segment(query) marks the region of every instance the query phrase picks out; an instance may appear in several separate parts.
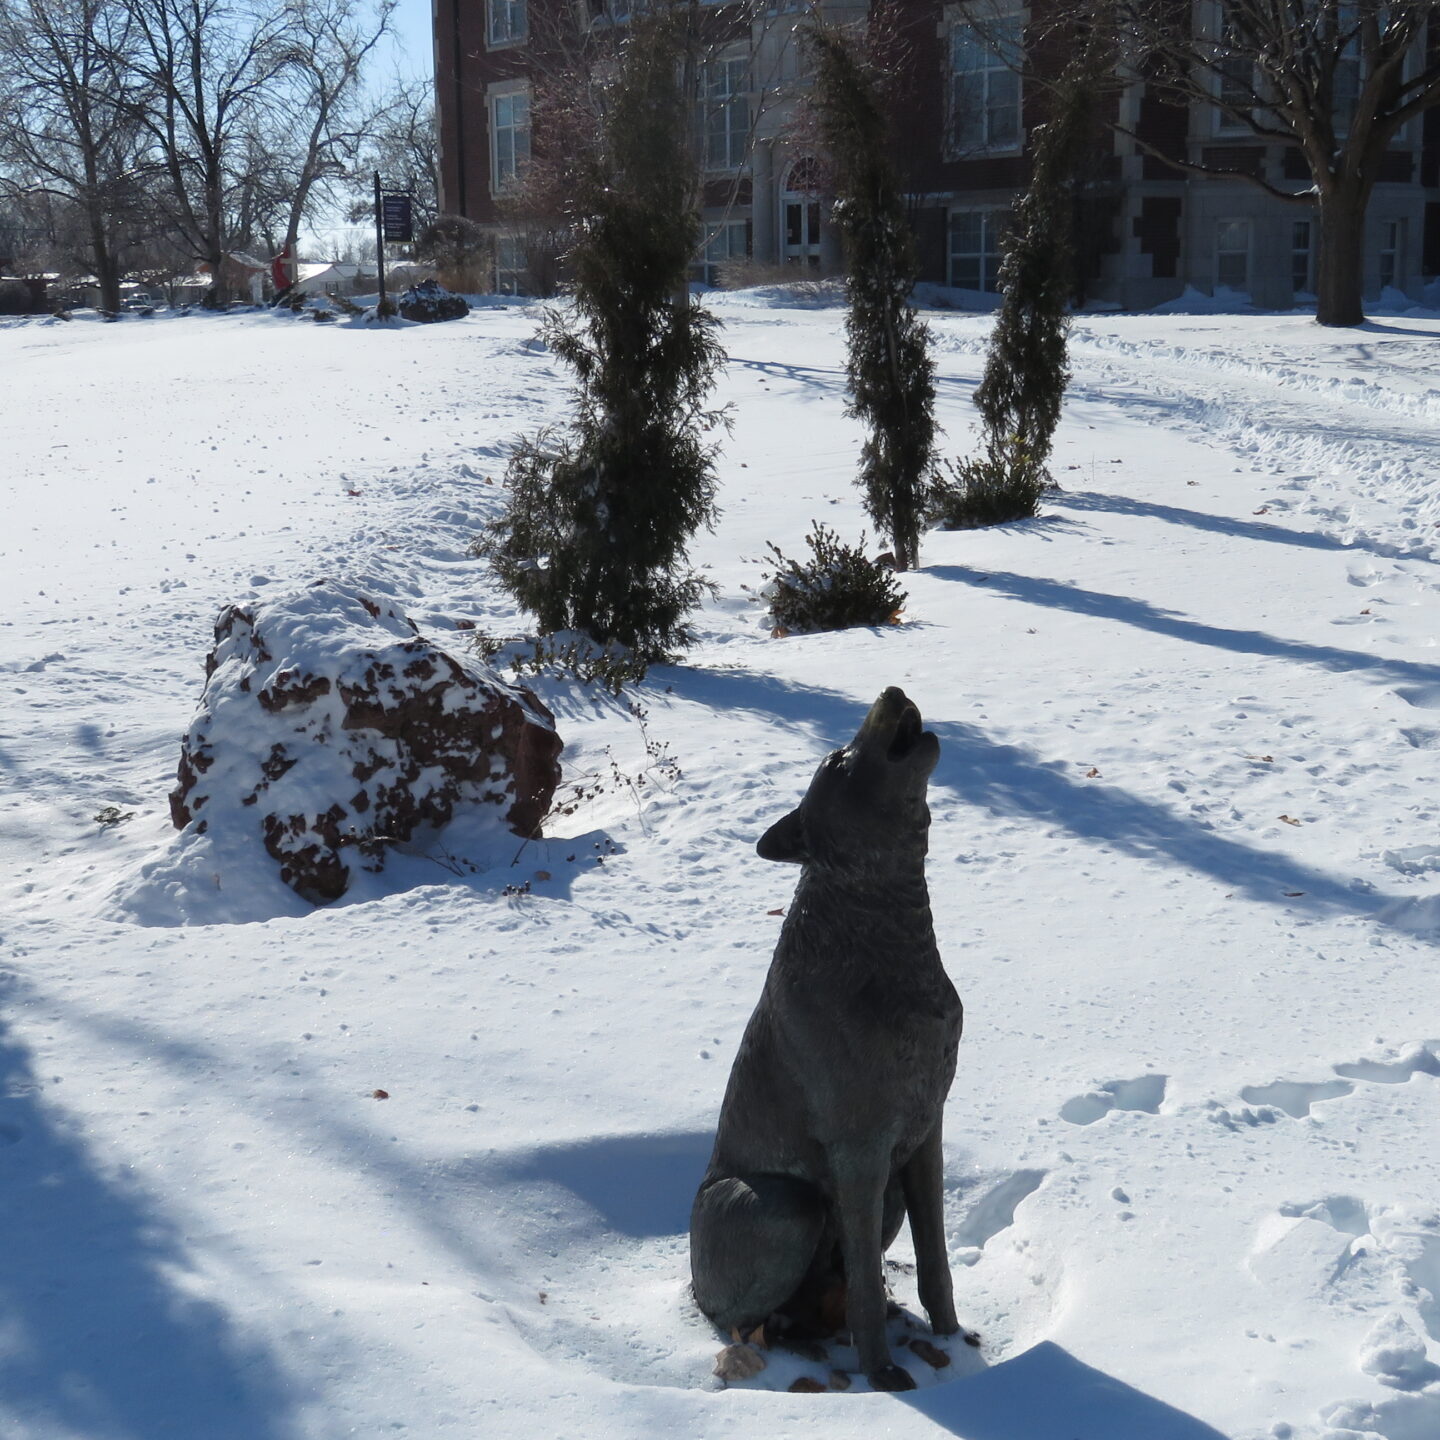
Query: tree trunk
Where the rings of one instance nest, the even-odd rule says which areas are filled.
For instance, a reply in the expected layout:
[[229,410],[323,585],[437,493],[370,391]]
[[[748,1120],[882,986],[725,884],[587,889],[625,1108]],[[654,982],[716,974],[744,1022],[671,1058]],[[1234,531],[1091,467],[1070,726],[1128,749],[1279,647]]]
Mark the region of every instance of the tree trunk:
[[120,279],[120,268],[104,238],[97,238],[93,245],[94,268],[101,301],[100,309],[108,314],[118,314],[121,308]]
[[1322,188],[1319,197],[1319,248],[1317,272],[1317,323],[1328,326],[1354,326],[1363,323],[1364,229],[1370,186],[1352,181]]

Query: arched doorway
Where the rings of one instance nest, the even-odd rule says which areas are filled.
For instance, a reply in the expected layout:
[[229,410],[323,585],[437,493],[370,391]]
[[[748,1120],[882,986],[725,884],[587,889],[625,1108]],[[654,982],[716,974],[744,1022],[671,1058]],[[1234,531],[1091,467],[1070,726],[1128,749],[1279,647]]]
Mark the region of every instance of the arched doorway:
[[818,270],[821,258],[820,232],[821,228],[821,169],[812,157],[804,157],[793,163],[783,177],[779,194],[780,250],[783,264]]

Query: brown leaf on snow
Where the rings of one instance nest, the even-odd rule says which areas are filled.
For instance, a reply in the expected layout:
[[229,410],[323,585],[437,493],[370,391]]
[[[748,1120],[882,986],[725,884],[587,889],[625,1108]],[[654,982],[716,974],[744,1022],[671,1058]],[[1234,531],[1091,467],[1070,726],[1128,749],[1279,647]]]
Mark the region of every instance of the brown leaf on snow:
[[1292,826],[1299,826],[1302,822],[1298,819],[1283,814],[1278,817],[1279,820]]
[[379,1100],[384,1100],[390,1098],[388,1091],[377,1088],[372,1093],[372,1098]]
[[1269,755],[1257,755],[1247,754],[1245,758],[1255,761],[1265,763],[1273,763],[1273,756]]
[[1270,510],[1268,506],[1263,506],[1251,513],[1257,515],[1262,515],[1270,513]]
[[800,1376],[788,1388],[789,1393],[808,1393],[813,1394],[826,1392],[826,1386],[814,1378],[807,1376]]
[[773,909],[767,911],[766,914],[772,916],[783,916],[785,912],[783,907],[779,908]]
[[1101,773],[1096,766],[1091,766],[1085,773],[1085,778],[1100,778]]
[[713,1369],[715,1375],[725,1382],[750,1378],[765,1368],[767,1363],[764,1356],[748,1345],[736,1344],[725,1347],[717,1354]]
[[1304,895],[1307,892],[1294,891],[1296,892],[1282,892],[1286,898],[1298,898]]

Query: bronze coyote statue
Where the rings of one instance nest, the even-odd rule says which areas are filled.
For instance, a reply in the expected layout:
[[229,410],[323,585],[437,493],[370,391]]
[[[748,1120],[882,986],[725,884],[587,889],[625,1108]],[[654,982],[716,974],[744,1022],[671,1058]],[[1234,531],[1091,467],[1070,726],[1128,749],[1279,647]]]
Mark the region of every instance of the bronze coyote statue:
[[903,691],[892,686],[877,699],[852,742],[823,761],[798,809],[776,822],[757,843],[762,858],[800,863],[802,871],[760,998],[740,1044],[723,1102],[713,1154],[691,1211],[691,1258],[695,1294],[701,1309],[726,1331],[748,1334],[774,1317],[804,1333],[833,1332],[843,1314],[867,1378],[875,1389],[909,1389],[915,1383],[889,1354],[882,1256],[908,1214],[916,1252],[919,1295],[937,1335],[958,1331],[942,1216],[942,1111],[955,1069],[963,1008],[936,951],[924,872],[929,816],[925,793],[940,747]]

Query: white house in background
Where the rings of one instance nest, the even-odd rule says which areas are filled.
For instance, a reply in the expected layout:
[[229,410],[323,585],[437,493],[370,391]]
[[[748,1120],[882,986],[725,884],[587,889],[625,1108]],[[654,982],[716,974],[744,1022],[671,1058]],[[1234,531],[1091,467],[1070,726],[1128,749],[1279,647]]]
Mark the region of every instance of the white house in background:
[[363,274],[360,265],[350,262],[298,262],[296,286],[302,293],[314,295],[326,294],[347,296],[367,288],[373,288],[375,277],[373,271]]

